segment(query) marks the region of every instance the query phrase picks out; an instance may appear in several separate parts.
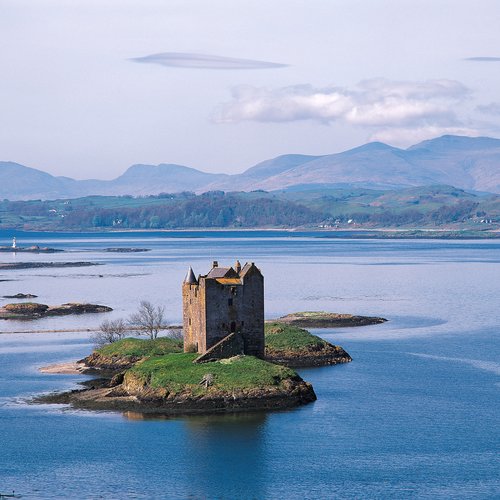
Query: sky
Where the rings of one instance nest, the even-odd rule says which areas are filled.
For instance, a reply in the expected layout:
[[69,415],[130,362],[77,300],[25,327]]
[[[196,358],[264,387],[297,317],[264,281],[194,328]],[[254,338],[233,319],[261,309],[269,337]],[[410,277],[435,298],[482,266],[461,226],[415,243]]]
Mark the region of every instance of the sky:
[[444,134],[500,136],[500,0],[487,0],[36,0],[0,0],[0,161],[12,161],[58,175],[76,178],[113,179],[133,164],[177,163],[209,172],[238,173],[263,160],[289,153],[320,155],[339,152],[376,139],[401,148]]

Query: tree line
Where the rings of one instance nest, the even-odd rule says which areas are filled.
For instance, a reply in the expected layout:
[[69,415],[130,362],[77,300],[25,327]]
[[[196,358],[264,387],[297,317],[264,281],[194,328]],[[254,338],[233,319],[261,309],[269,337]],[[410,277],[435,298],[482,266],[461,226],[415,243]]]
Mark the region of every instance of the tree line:
[[49,201],[34,200],[30,201],[0,202],[0,222],[13,214],[24,220],[42,224],[47,228],[72,230],[118,228],[144,229],[215,228],[289,227],[344,224],[351,220],[359,224],[374,226],[396,226],[413,224],[436,225],[463,221],[475,217],[498,218],[483,211],[477,201],[461,200],[439,206],[425,204],[407,208],[391,208],[356,205],[325,198],[319,201],[303,199],[299,201],[284,199],[269,193],[226,193],[218,191],[197,195],[190,193],[166,194],[141,198],[119,197]]

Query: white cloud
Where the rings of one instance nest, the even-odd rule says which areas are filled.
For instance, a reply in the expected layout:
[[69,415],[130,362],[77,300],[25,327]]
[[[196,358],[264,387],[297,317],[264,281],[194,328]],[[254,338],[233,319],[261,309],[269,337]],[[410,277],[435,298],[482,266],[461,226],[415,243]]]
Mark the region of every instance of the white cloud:
[[449,127],[427,126],[426,127],[408,128],[396,128],[380,130],[371,135],[369,141],[378,141],[390,144],[394,146],[399,146],[403,147],[411,144],[415,144],[425,140],[430,139],[444,135],[456,135],[476,137],[482,135],[479,131],[472,128],[462,127]]
[[443,79],[420,82],[401,82],[382,79],[373,79],[361,82],[352,89],[338,87],[316,88],[310,85],[293,86],[275,89],[259,88],[248,86],[240,86],[233,90],[233,100],[220,106],[214,113],[213,118],[216,123],[226,123],[246,121],[275,122],[286,122],[302,120],[314,120],[324,123],[339,121],[358,126],[371,127],[420,127],[427,126],[444,127],[459,126],[460,122],[454,111],[455,105],[466,100],[470,93],[468,89],[457,81]]
[[496,102],[493,102],[486,105],[478,105],[476,108],[477,111],[483,114],[495,116],[500,116],[500,103]]
[[149,55],[130,59],[132,62],[157,64],[169,67],[207,69],[223,69],[227,70],[248,69],[268,69],[286,67],[286,64],[263,61],[202,54],[190,53],[168,52]]

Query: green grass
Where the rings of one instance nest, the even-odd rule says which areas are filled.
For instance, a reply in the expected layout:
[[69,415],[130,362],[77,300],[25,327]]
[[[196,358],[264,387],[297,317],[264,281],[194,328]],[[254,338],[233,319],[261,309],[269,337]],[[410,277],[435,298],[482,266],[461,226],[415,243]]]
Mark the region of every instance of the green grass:
[[308,348],[316,346],[323,346],[327,345],[327,342],[305,330],[301,328],[280,323],[266,323],[265,328],[265,337],[266,349],[278,351],[288,351],[299,350],[303,348]]
[[225,391],[242,389],[261,388],[279,386],[284,379],[297,376],[293,370],[264,361],[251,356],[241,356],[209,363],[197,364],[192,363],[198,354],[183,353],[179,354],[170,354],[160,357],[151,358],[134,366],[127,372],[127,376],[131,376],[137,379],[153,388],[163,388],[171,392],[178,392],[189,388],[194,393],[204,393],[205,389],[199,384],[205,374],[212,374],[214,378],[213,388]]
[[177,340],[165,337],[161,337],[156,339],[148,339],[126,338],[100,348],[95,351],[105,357],[120,356],[140,357],[155,356],[159,356],[172,353],[181,352],[183,348],[182,340]]
[[305,311],[301,312],[293,313],[286,316],[293,316],[309,318],[321,318],[333,316],[338,316],[335,314],[329,313],[325,311]]

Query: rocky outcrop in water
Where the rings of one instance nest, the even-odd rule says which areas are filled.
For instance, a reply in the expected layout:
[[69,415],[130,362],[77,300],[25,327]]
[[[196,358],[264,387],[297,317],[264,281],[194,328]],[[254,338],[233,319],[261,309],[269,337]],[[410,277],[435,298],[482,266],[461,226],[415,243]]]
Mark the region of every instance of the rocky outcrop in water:
[[38,398],[35,402],[48,403],[70,404],[72,407],[91,410],[130,411],[135,411],[148,414],[183,414],[275,410],[291,408],[304,404],[315,401],[316,397],[312,385],[297,377],[285,380],[277,387],[256,388],[225,391],[210,387],[206,388],[204,395],[194,394],[189,388],[172,394],[164,389],[154,389],[145,385],[142,381],[134,379],[126,372],[123,382],[113,387],[100,387],[97,383],[94,388],[47,395]]
[[14,263],[0,263],[0,270],[8,270],[27,269],[50,268],[82,267],[99,265],[101,264],[90,262],[18,262]]
[[3,298],[10,299],[26,299],[37,298],[37,295],[29,294],[17,293],[19,294],[11,295],[7,295],[3,296]]
[[151,250],[152,249],[140,248],[120,247],[114,247],[112,248],[108,248],[104,249],[105,252],[120,253],[134,253],[147,252]]
[[300,368],[324,366],[351,362],[352,358],[343,348],[326,342],[325,345],[317,346],[310,346],[299,349],[291,350],[278,350],[266,349],[266,360],[273,363],[295,368]]
[[320,311],[302,312],[292,313],[274,320],[274,321],[303,328],[331,328],[350,327],[363,326],[384,323],[387,319],[379,317],[360,316],[356,315],[335,313]]
[[10,320],[33,320],[48,316],[59,316],[75,314],[100,313],[112,311],[112,308],[103,305],[79,303],[68,303],[56,306],[50,306],[43,304],[28,302],[26,303],[19,303],[7,304],[0,308],[0,319]]
[[4,246],[0,247],[0,252],[26,253],[57,253],[65,251],[61,249],[57,249],[46,247],[40,247],[35,245],[30,247],[18,247],[14,248],[11,246]]

